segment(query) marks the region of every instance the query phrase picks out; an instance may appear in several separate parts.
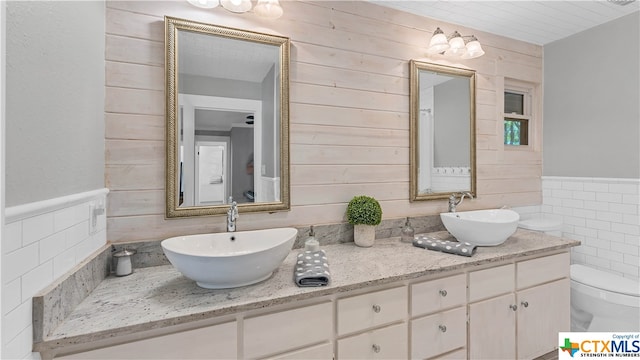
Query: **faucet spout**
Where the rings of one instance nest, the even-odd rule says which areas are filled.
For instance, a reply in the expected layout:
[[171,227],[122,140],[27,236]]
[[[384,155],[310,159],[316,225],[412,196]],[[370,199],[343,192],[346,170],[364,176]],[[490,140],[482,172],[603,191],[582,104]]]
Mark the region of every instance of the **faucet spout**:
[[[455,213],[456,211],[456,206],[461,205],[465,196],[466,196],[471,199],[475,199],[472,193],[467,191],[462,191],[464,192],[459,192],[451,194],[449,197],[448,208],[449,212],[451,212]],[[457,200],[457,196],[461,196],[459,200]]]
[[236,221],[239,216],[236,201],[235,202],[231,196],[229,198],[230,207],[227,212],[227,232],[235,232],[236,230]]

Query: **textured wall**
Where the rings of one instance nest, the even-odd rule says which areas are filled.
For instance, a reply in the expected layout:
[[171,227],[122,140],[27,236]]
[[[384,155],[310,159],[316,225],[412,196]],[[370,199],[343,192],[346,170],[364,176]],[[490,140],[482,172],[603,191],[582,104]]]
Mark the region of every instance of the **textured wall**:
[[640,11],[544,46],[544,175],[551,176],[622,178],[640,178],[640,61]]
[[[477,129],[478,200],[464,202],[462,209],[541,204],[541,118],[534,126],[537,136],[533,145],[523,151],[505,150],[502,141],[502,97],[504,77],[542,84],[542,47],[382,7],[363,1],[319,2],[283,1],[284,16],[276,21],[261,19],[250,13],[241,15],[232,14],[223,9],[204,10],[193,7],[186,2],[107,2],[106,51],[106,181],[109,189],[108,232],[110,241],[158,240],[173,235],[224,230],[224,217],[165,220],[164,55],[164,15],[286,36],[291,39],[290,90],[291,193],[292,211],[272,214],[242,214],[237,224],[240,230],[278,226],[300,226],[343,222],[347,202],[355,195],[366,194],[380,199],[385,219],[436,214],[447,209],[446,200],[409,203],[409,59],[415,59],[477,70]],[[438,55],[429,60],[425,54],[429,38],[438,25],[448,32],[458,29],[463,34],[476,34],[487,54],[479,59],[452,62]]]
[[49,199],[104,187],[104,112],[105,80],[104,41],[105,5],[103,1],[64,2],[60,1],[11,1],[2,3],[7,6],[7,33],[6,56],[7,67],[6,88],[6,206],[12,206]]

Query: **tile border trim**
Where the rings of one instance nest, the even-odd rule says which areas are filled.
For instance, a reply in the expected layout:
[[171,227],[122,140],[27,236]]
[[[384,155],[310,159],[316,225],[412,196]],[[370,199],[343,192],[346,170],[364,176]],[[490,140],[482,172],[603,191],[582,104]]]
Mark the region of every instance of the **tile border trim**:
[[62,209],[85,202],[97,197],[106,196],[109,192],[109,188],[103,188],[55,198],[5,208],[5,225],[39,215]]

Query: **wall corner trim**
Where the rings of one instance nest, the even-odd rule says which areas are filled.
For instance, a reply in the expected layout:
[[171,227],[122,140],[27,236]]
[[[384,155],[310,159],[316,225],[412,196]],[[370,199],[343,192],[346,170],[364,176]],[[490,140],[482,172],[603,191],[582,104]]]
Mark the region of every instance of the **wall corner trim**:
[[5,208],[5,225],[28,218],[50,212],[58,210],[82,203],[96,198],[106,196],[109,192],[108,187],[89,191],[36,202]]

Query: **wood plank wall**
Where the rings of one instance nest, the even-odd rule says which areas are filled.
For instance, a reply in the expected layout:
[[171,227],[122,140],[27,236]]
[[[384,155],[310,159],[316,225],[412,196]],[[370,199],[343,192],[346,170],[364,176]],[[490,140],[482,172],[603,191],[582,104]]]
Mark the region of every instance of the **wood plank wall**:
[[[477,70],[477,139],[478,199],[464,202],[462,210],[541,204],[541,117],[533,131],[533,143],[528,150],[505,150],[502,144],[502,92],[505,77],[542,84],[542,47],[386,8],[362,1],[283,1],[284,16],[277,20],[261,19],[252,14],[237,15],[220,8],[209,10],[198,9],[183,1],[138,1],[124,2],[108,1],[106,32],[106,186],[110,189],[108,211],[108,239],[113,242],[157,240],[176,235],[224,230],[225,218],[218,217],[165,220],[164,63],[164,15],[286,36],[292,40],[290,77],[291,153],[291,211],[271,214],[241,214],[238,224],[240,230],[279,226],[297,226],[343,222],[347,202],[355,195],[366,194],[380,199],[385,219],[436,214],[447,210],[446,200],[409,203],[409,59],[415,59]],[[447,33],[457,29],[464,34],[476,34],[487,54],[478,59],[452,63],[440,56],[430,59],[425,56],[426,45],[437,25]],[[541,101],[536,104],[536,112],[541,116]]]

